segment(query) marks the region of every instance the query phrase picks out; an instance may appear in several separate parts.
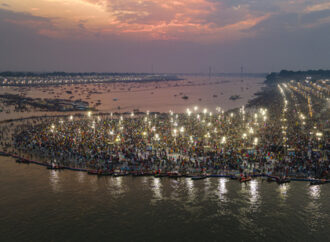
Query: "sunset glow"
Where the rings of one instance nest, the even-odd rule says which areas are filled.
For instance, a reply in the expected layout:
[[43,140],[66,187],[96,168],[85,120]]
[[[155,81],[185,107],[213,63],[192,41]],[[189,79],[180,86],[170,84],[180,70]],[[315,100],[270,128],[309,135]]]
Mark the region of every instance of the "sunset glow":
[[1,8],[15,12],[41,18],[32,20],[20,19],[7,19],[7,21],[30,28],[35,28],[39,34],[56,38],[64,38],[85,37],[114,35],[141,36],[147,39],[189,39],[194,38],[198,41],[210,40],[233,39],[254,35],[253,31],[245,32],[259,23],[274,15],[289,11],[295,13],[301,11],[309,12],[314,11],[319,11],[330,8],[329,3],[309,4],[305,1],[274,1],[274,10],[264,10],[255,6],[252,1],[231,1],[221,0],[217,1],[205,0],[171,0],[167,1],[155,0],[127,0],[123,1],[97,0],[32,0],[28,1],[12,0],[10,1],[0,1]]
[[[292,69],[323,67],[329,62],[328,52],[324,50],[329,44],[330,5],[326,0],[294,0],[290,1],[282,0],[153,0],[0,0],[0,30],[2,34],[0,41],[0,69],[5,70],[25,69],[29,70],[122,71],[136,71],[147,72],[153,70],[157,72],[208,72],[210,65],[214,71],[225,72],[237,72],[243,64],[246,71],[253,72],[276,71],[288,65]],[[250,56],[254,57],[252,62]]]

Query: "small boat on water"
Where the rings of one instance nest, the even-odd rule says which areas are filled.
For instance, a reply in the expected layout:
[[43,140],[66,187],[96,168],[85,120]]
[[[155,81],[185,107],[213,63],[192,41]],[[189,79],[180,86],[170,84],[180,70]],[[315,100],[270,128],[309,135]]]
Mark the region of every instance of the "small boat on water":
[[48,168],[46,169],[57,170],[63,169],[65,168],[59,165],[51,165],[46,167]]
[[159,178],[164,177],[168,177],[168,174],[166,173],[156,173],[154,176],[154,177]]
[[3,156],[12,156],[10,154],[2,151],[0,151],[0,155]]
[[207,178],[207,175],[201,175],[199,176],[194,176],[190,178],[193,180],[199,180]]
[[21,159],[16,159],[16,163],[21,163],[28,164],[31,162],[29,160],[23,159],[19,158]]
[[143,173],[145,174],[143,175],[148,176],[154,176],[154,173],[152,171],[148,171]]
[[110,170],[100,170],[97,175],[102,176],[109,176],[113,175],[113,172]]
[[242,177],[238,180],[242,183],[243,182],[247,182],[252,180],[253,179],[249,176],[247,177]]
[[273,177],[268,177],[267,180],[267,182],[276,182],[277,180],[277,178]]
[[131,174],[127,172],[114,172],[113,175],[115,177],[123,176],[127,176]]
[[280,178],[275,181],[279,184],[282,184],[291,182],[291,179],[289,178]]
[[131,173],[133,177],[144,176],[145,176],[144,172],[140,171],[136,171]]
[[87,173],[91,175],[98,175],[99,174],[99,170],[88,170],[88,172]]
[[169,172],[168,175],[169,178],[177,178],[182,177],[182,174],[178,172],[174,171],[176,172]]
[[184,177],[193,177],[193,176],[190,172],[186,171],[185,170],[182,174],[181,172],[181,176]]
[[327,181],[324,179],[317,179],[310,181],[310,183],[311,187],[313,185],[321,185],[326,183]]

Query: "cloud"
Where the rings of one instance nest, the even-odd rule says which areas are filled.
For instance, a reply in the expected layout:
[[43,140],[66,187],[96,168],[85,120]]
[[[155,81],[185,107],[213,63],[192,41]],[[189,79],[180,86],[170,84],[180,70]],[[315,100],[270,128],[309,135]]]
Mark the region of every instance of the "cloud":
[[101,33],[112,32],[121,34],[136,35],[142,34],[146,37],[150,37],[156,39],[181,39],[186,36],[191,40],[195,39],[204,41],[213,35],[212,39],[225,39],[231,27],[233,33],[230,35],[234,38],[243,34],[238,32],[242,29],[251,27],[251,25],[256,23],[261,19],[267,18],[270,14],[256,11],[252,13],[244,6],[238,8],[230,5],[223,1],[199,0],[177,0],[173,1],[151,0],[127,0],[123,1],[119,0],[84,0],[88,3],[103,7],[113,18],[112,24],[107,26],[102,26]]
[[306,7],[305,12],[309,13],[310,12],[320,11],[325,10],[329,10],[330,8],[330,3],[328,2],[323,2],[325,3],[314,4],[310,6]]
[[215,66],[217,71],[239,71],[239,67],[242,63],[247,71],[275,71],[282,68],[319,67],[326,67],[330,60],[329,45],[330,41],[329,22],[330,14],[325,1],[293,0],[289,1],[279,0],[159,0],[112,0],[54,0],[42,1],[43,4],[30,5],[24,8],[21,0],[11,0],[9,9],[0,6],[0,65],[1,69],[88,71],[150,71],[151,62],[157,71],[172,72],[192,72],[207,71],[209,65]]
[[[35,28],[39,28],[39,33],[53,38],[89,38],[112,35],[125,36],[129,38],[138,38],[162,40],[162,39],[183,40],[202,42],[219,41],[217,42],[230,41],[255,36],[267,23],[267,19],[272,18],[270,22],[276,20],[277,16],[283,16],[287,18],[298,18],[298,22],[309,22],[308,18],[315,19],[315,23],[306,23],[306,27],[312,28],[319,24],[324,24],[328,22],[327,17],[317,19],[317,15],[322,15],[321,10],[327,10],[330,6],[326,0],[316,0],[312,2],[307,0],[217,0],[96,0],[76,0],[72,1],[62,0],[50,0],[37,4],[39,0],[35,0],[27,10],[20,0],[12,0],[10,9],[16,12],[23,11],[32,15],[50,19],[50,26],[37,24]],[[285,23],[279,18],[276,29],[279,24],[288,28],[296,26],[300,27],[300,23]],[[315,12],[315,17],[307,15]],[[26,25],[33,25],[32,21]],[[272,25],[267,27],[272,29]]]

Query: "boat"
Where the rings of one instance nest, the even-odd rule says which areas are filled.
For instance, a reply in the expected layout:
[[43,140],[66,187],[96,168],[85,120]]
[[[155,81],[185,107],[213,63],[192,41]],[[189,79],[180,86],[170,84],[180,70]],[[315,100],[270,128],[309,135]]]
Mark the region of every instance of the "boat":
[[63,169],[65,168],[59,165],[51,165],[46,167],[48,168],[46,169],[57,170]]
[[274,177],[268,177],[267,180],[267,182],[275,182],[278,180]]
[[178,172],[169,172],[168,175],[169,178],[177,178],[182,177],[182,174]]
[[136,177],[141,176],[145,176],[145,174],[141,171],[136,171],[131,173],[132,175],[132,176]]
[[130,173],[133,174],[131,175],[135,177],[142,176],[153,176],[154,174],[153,172],[147,171],[134,171]]
[[127,176],[131,174],[127,172],[114,172],[113,175],[115,177],[123,176]]
[[282,184],[291,182],[291,179],[289,178],[280,178],[275,181],[279,184]]
[[194,176],[190,178],[193,180],[199,180],[207,178],[207,175],[201,175],[199,176]]
[[16,163],[22,163],[22,159],[16,159]]
[[310,181],[310,183],[311,187],[313,185],[321,185],[326,183],[327,181],[324,179],[317,179]]
[[99,170],[88,170],[88,172],[87,173],[91,175],[98,175],[99,174]]
[[182,177],[193,177],[193,175],[188,171],[183,171],[181,174]]
[[247,177],[242,177],[238,180],[242,183],[243,182],[247,182],[252,180],[253,179],[249,176]]
[[157,173],[153,176],[157,178],[166,177],[169,175],[165,173]]
[[17,161],[15,162],[20,163],[28,164],[31,162],[29,160],[21,158],[15,160]]
[[110,170],[99,170],[97,174],[97,175],[102,176],[109,176],[113,175],[113,172]]
[[12,156],[10,154],[2,151],[0,151],[0,155],[3,156]]
[[154,176],[154,173],[151,171],[145,171],[147,172],[143,172],[144,176]]

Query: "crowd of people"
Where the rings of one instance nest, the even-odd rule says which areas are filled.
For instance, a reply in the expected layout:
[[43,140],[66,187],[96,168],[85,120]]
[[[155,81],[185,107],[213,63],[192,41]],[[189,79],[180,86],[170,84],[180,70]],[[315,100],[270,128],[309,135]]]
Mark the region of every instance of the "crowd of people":
[[279,86],[279,90],[274,90],[271,102],[263,102],[256,106],[225,112],[219,108],[213,112],[195,107],[187,109],[185,113],[176,114],[172,112],[167,113],[105,114],[101,115],[88,113],[83,117],[70,116],[66,118],[61,117],[45,118],[26,122],[15,129],[13,144],[16,152],[22,156],[34,156],[47,162],[66,166],[102,170],[110,170],[119,169],[124,170],[169,172],[173,171],[197,173],[204,172],[211,174],[228,173],[232,172],[265,174],[287,176],[316,177],[327,177],[330,166],[328,158],[327,140],[319,130],[322,126],[313,119],[303,116],[307,112],[302,100],[289,89]]

